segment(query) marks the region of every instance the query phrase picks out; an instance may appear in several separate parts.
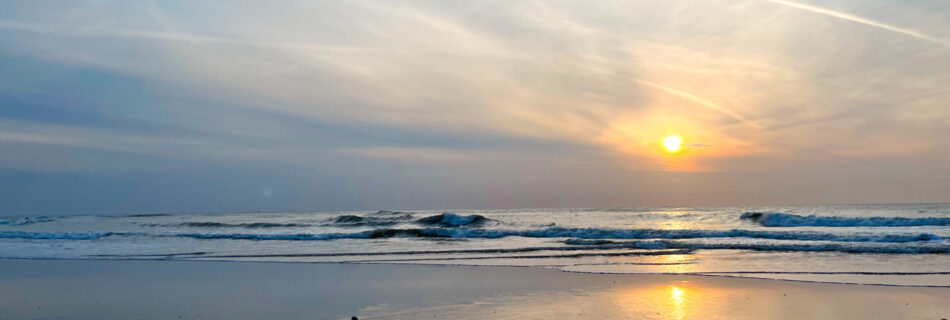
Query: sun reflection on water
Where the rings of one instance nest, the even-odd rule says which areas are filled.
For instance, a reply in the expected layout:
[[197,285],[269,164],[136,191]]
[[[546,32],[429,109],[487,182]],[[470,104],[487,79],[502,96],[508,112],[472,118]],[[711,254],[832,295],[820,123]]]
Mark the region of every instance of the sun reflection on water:
[[672,319],[676,319],[678,320],[686,318],[686,307],[688,302],[687,297],[684,290],[676,286],[671,286],[669,290],[670,294],[670,303],[672,314]]
[[627,310],[628,315],[653,314],[658,319],[680,320],[692,318],[702,313],[702,308],[708,307],[708,303],[703,303],[704,299],[715,299],[720,292],[714,288],[704,288],[696,287],[694,283],[687,281],[678,281],[673,283],[629,290],[625,290],[616,295],[614,300],[617,305]]
[[656,270],[663,273],[686,273],[691,272],[696,265],[695,263],[695,259],[689,255],[661,255],[655,257],[654,263],[658,263]]
[[660,223],[660,228],[667,230],[683,230],[693,228],[691,227],[695,227],[686,221],[678,220],[674,220],[670,219]]

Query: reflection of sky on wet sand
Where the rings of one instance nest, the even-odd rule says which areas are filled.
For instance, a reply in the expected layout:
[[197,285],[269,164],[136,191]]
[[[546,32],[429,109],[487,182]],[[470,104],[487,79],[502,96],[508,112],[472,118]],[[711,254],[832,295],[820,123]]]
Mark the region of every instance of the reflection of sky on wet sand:
[[688,301],[684,296],[684,290],[672,285],[670,288],[670,301],[672,317],[676,319],[682,319],[686,317],[685,308]]
[[[916,273],[927,272],[935,266],[942,266],[944,257],[938,255],[928,256],[905,255],[884,259],[871,255],[858,255],[849,257],[847,263],[843,263],[837,253],[744,252],[737,250],[698,250],[688,254],[684,254],[630,257],[625,263],[584,264],[560,267],[561,271],[599,273],[681,274],[698,274],[767,279],[779,279],[842,283],[929,286],[950,286],[950,281],[945,275],[925,274],[861,275],[847,272],[876,272],[882,270],[890,270],[894,272]],[[833,274],[813,274],[816,272],[844,272]],[[901,266],[897,270],[892,266]]]
[[649,313],[652,319],[669,319],[680,320],[694,317],[698,314],[707,314],[714,310],[703,310],[707,308],[721,308],[721,304],[716,302],[728,294],[722,290],[711,288],[701,287],[687,281],[681,281],[672,283],[619,291],[615,293],[612,300],[622,309],[627,316],[641,316]]
[[616,291],[609,294],[611,300],[620,310],[624,317],[635,319],[663,319],[668,320],[701,319],[709,318],[713,315],[727,315],[734,314],[741,309],[745,312],[752,312],[764,318],[769,318],[770,312],[768,306],[771,302],[763,302],[750,303],[752,297],[774,295],[758,288],[744,288],[740,290],[733,288],[713,286],[707,285],[701,282],[679,280],[681,281],[668,281],[648,286],[635,287]]
[[933,317],[936,311],[950,311],[943,301],[948,292],[927,288],[893,288],[844,285],[827,285],[741,279],[659,276],[615,276],[616,281],[606,283],[590,279],[590,287],[559,291],[540,291],[503,295],[466,304],[362,314],[369,318],[406,319],[432,318],[469,319],[642,319],[665,320],[703,319],[858,319],[880,318],[884,319]]

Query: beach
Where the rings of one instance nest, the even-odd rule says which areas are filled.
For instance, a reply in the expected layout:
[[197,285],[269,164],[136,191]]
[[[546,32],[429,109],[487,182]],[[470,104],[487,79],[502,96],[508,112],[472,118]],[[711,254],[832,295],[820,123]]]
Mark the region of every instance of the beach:
[[0,320],[223,319],[518,319],[950,319],[950,16],[950,0],[570,1],[0,1]]
[[442,266],[383,264],[123,260],[58,260],[4,259],[0,262],[0,319],[348,319],[354,315],[362,319],[410,319],[431,318],[454,319],[889,319],[940,319],[950,317],[950,288],[940,288],[855,285],[684,275],[604,274],[574,273],[538,267]]

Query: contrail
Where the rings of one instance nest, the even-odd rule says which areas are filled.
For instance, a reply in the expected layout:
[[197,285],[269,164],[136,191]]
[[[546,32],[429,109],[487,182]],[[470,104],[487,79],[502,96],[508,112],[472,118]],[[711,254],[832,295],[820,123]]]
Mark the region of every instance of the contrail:
[[684,91],[676,89],[645,80],[637,79],[633,79],[635,82],[681,97],[720,112],[730,116],[747,124],[748,125],[758,129],[764,129],[761,125],[751,120],[732,110]]
[[928,41],[945,47],[950,48],[950,41],[939,39],[916,31],[895,26],[875,21],[865,18],[846,13],[809,5],[785,0],[763,0],[785,6],[807,11],[838,18],[862,24],[879,28],[919,39]]

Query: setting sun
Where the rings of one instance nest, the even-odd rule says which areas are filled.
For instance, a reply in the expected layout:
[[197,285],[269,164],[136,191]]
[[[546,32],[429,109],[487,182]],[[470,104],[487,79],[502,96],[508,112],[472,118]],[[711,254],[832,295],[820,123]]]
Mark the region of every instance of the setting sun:
[[667,136],[663,141],[663,143],[667,151],[673,153],[680,151],[682,144],[682,140],[680,137],[676,136]]

